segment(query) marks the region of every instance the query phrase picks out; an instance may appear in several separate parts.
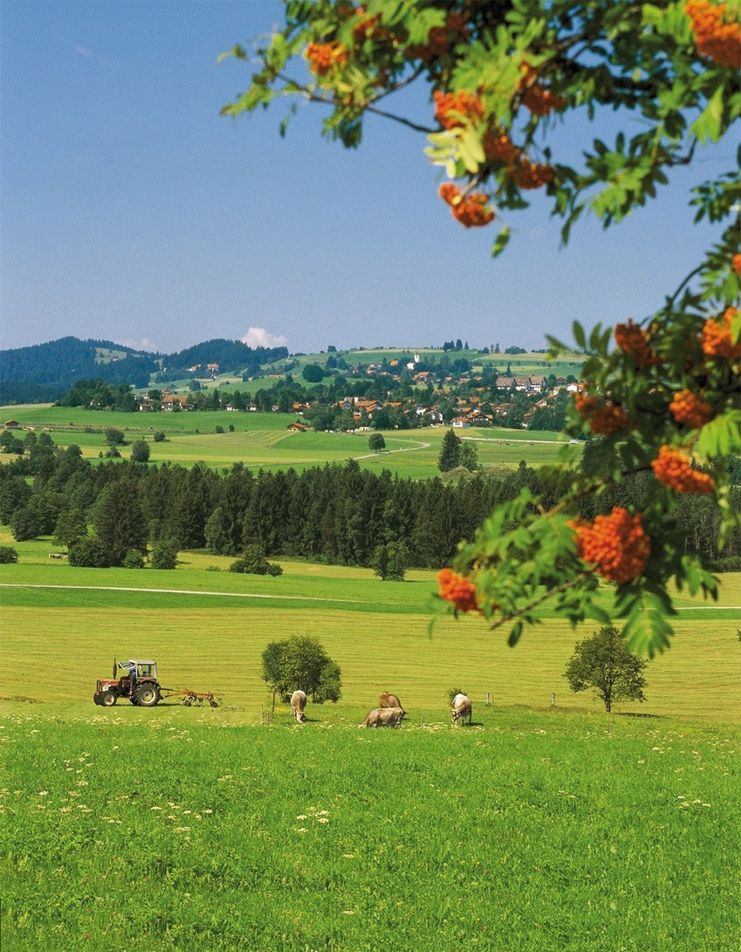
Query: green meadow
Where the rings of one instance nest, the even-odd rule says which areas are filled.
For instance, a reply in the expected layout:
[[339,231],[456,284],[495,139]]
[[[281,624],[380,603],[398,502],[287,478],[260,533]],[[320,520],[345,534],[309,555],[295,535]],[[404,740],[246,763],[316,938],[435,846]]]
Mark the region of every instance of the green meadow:
[[[16,419],[23,427],[34,427],[36,432],[47,432],[59,446],[78,445],[87,459],[96,460],[107,448],[104,432],[109,426],[123,430],[128,445],[139,439],[150,443],[150,464],[166,462],[189,466],[202,462],[212,467],[226,468],[239,461],[254,469],[277,470],[292,467],[298,470],[327,463],[342,463],[351,458],[357,459],[360,465],[378,471],[386,469],[399,476],[422,478],[438,475],[437,463],[446,427],[432,427],[403,431],[383,431],[387,449],[377,454],[368,449],[369,433],[315,432],[291,432],[286,428],[297,419],[296,414],[232,413],[226,411],[137,413],[109,412],[39,405],[0,407],[1,419]],[[523,459],[533,467],[554,461],[565,440],[562,435],[544,431],[509,430],[501,428],[469,428],[458,432],[462,438],[475,441],[481,465],[486,468],[514,467]],[[165,432],[166,440],[157,444],[153,440],[155,430]],[[122,446],[122,458],[130,456],[130,446]],[[216,433],[217,425],[227,432]]]
[[[623,703],[609,716],[592,697],[570,694],[562,674],[575,641],[594,626],[575,631],[547,614],[514,650],[476,618],[442,619],[430,630],[434,572],[411,572],[408,582],[380,582],[369,570],[282,560],[284,576],[269,578],[228,573],[229,558],[183,551],[175,571],[78,569],[49,558],[49,539],[16,544],[20,563],[0,566],[2,629],[0,648],[0,878],[3,951],[45,949],[219,950],[372,952],[390,945],[403,951],[506,950],[735,950],[738,859],[737,757],[741,663],[738,642],[741,575],[724,575],[720,608],[681,598],[673,648],[649,663],[645,704]],[[337,705],[308,705],[308,723],[298,726],[281,703],[272,719],[259,661],[266,643],[295,633],[315,635],[342,667],[343,697]],[[95,679],[109,676],[112,657],[155,657],[164,686],[220,693],[224,702],[218,709],[182,707],[172,697],[153,709],[93,706]],[[409,715],[398,731],[358,731],[359,722],[386,688],[398,692]],[[446,692],[452,687],[465,689],[474,701],[473,726],[450,727]]]

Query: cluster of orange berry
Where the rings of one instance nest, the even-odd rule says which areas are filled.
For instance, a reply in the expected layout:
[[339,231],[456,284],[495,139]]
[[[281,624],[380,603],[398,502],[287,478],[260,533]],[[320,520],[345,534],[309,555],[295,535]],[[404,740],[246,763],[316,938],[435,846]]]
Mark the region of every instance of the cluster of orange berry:
[[728,307],[725,312],[721,322],[709,318],[705,323],[700,339],[703,352],[706,356],[715,357],[721,357],[731,360],[741,358],[741,341],[734,343],[731,336],[731,324],[737,312],[736,308]]
[[681,493],[709,494],[714,492],[715,484],[712,478],[708,475],[693,469],[689,460],[684,453],[667,445],[660,446],[658,457],[651,464],[654,473],[659,481]]
[[337,66],[344,65],[348,59],[348,51],[344,44],[337,42],[331,43],[308,43],[306,50],[306,57],[309,63],[310,70],[319,76],[324,76]]
[[482,119],[485,113],[485,108],[481,99],[474,94],[462,90],[455,92],[447,92],[435,91],[433,95],[435,106],[435,117],[444,129],[451,129],[463,125],[466,120],[476,121]]
[[534,189],[539,188],[553,180],[554,171],[550,165],[535,163],[527,159],[520,158],[515,169],[514,177],[518,186],[523,189]]
[[476,588],[469,580],[448,568],[444,568],[438,573],[439,589],[440,597],[453,603],[458,611],[466,612],[471,611],[480,611],[476,597]]
[[627,428],[630,424],[630,420],[626,413],[616,404],[611,401],[581,393],[577,393],[574,398],[577,411],[585,420],[589,422],[591,432],[597,435],[609,436],[621,429]]
[[494,211],[487,205],[488,199],[486,195],[476,192],[463,196],[457,186],[447,181],[439,187],[438,194],[451,208],[451,213],[455,219],[466,227],[480,227],[489,224],[495,217]]
[[562,109],[566,102],[550,90],[537,82],[537,71],[527,64],[523,63],[520,68],[524,75],[520,83],[519,89],[523,91],[522,102],[529,111],[538,116],[545,116],[555,110]]
[[616,324],[615,335],[617,346],[626,353],[632,354],[636,367],[640,368],[659,364],[663,361],[653,351],[649,344],[649,334],[630,319],[626,324]]
[[737,275],[741,276],[741,253],[733,254],[732,261],[732,266],[735,271]]
[[703,0],[689,0],[683,8],[691,20],[698,51],[722,66],[737,69],[741,69],[741,28],[738,23],[732,20],[732,12],[726,13],[726,4],[716,4]]
[[405,50],[405,55],[411,59],[420,59],[425,62],[443,55],[460,40],[465,40],[468,36],[465,14],[458,11],[451,11],[446,18],[445,25],[431,28],[428,33],[426,44],[409,45]]
[[713,416],[713,409],[710,403],[701,399],[698,395],[687,389],[683,389],[675,394],[669,406],[670,411],[678,423],[685,423],[692,428],[700,428]]
[[609,580],[622,584],[630,581],[642,574],[650,554],[650,540],[644,530],[640,514],[631,516],[625,508],[615,507],[609,515],[596,517],[593,523],[579,522],[574,524],[579,555],[586,562],[593,564],[600,575]]
[[482,145],[486,159],[492,162],[499,162],[510,168],[516,164],[519,158],[521,150],[513,144],[509,136],[500,129],[486,131],[482,139]]

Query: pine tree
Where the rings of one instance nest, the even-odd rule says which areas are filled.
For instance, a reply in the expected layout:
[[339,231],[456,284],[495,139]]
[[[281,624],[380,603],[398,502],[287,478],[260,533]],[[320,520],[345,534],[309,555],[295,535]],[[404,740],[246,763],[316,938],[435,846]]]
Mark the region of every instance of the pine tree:
[[450,428],[443,439],[440,453],[438,461],[438,469],[442,472],[447,472],[457,467],[460,462],[460,453],[461,441]]

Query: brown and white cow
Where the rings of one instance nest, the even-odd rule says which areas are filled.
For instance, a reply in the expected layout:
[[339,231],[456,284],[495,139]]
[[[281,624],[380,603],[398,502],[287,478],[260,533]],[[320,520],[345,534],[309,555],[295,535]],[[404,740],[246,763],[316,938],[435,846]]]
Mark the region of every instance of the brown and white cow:
[[379,708],[398,708],[403,710],[403,707],[398,697],[394,694],[387,692],[383,692],[379,695],[378,704]]
[[453,725],[464,718],[468,717],[469,726],[472,720],[472,703],[469,697],[462,693],[457,693],[453,699],[452,704],[451,717]]
[[307,700],[307,697],[304,691],[300,690],[295,690],[292,695],[290,702],[292,712],[299,724],[306,720],[304,712]]
[[373,727],[398,727],[405,716],[404,710],[400,707],[392,707],[390,708],[377,708],[369,712],[362,724],[359,726],[368,728]]

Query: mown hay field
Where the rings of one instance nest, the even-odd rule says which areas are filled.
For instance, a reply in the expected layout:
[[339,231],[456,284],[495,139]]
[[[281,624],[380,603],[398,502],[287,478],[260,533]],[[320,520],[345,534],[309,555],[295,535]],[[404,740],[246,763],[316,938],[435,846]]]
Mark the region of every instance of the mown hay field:
[[[108,427],[123,430],[127,444],[119,448],[123,459],[131,455],[130,443],[144,439],[150,446],[150,464],[168,462],[191,466],[201,461],[212,467],[224,468],[240,462],[253,469],[298,469],[355,459],[363,466],[378,471],[386,469],[400,476],[423,478],[439,475],[437,464],[446,427],[430,427],[404,431],[383,431],[387,449],[379,453],[369,451],[367,432],[291,432],[286,428],[297,419],[296,414],[232,413],[226,411],[138,413],[107,412],[41,405],[0,408],[3,419],[14,418],[24,427],[33,427],[36,433],[45,432],[60,446],[79,445],[85,458],[95,461],[108,449],[104,433]],[[470,428],[460,431],[459,436],[475,441],[481,465],[486,468],[515,467],[523,460],[536,467],[553,461],[566,440],[562,435],[544,431],[511,430],[499,428]],[[166,441],[154,443],[155,431],[166,433]],[[226,432],[216,432],[217,425]]]

